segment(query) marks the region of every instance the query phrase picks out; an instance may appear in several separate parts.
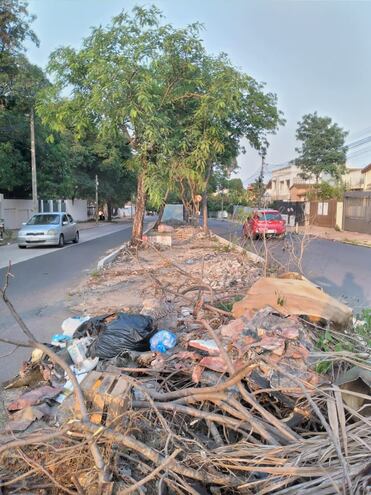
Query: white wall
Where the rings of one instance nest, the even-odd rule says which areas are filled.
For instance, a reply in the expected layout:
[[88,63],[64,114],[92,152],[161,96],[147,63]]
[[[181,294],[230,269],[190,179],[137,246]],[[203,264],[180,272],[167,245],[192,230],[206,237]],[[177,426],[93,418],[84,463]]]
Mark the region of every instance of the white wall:
[[21,227],[22,223],[27,221],[31,217],[33,213],[32,206],[32,200],[6,199],[0,198],[0,217],[4,219],[5,227],[7,229],[17,229]]
[[87,200],[76,199],[74,200],[65,200],[66,206],[66,211],[72,216],[75,221],[84,221],[88,220],[87,207]]
[[[5,228],[8,229],[19,229],[24,221],[25,222],[33,215],[32,200],[20,199],[4,199],[2,194],[0,196],[0,218],[4,218]],[[71,214],[75,221],[85,221],[88,219],[87,212],[87,201],[76,199],[74,201],[70,200],[66,200],[66,211]]]

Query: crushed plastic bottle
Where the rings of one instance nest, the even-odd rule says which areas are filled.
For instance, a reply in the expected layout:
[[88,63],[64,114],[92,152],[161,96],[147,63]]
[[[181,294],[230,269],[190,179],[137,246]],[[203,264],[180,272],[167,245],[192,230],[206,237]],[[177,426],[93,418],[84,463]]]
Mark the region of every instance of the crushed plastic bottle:
[[164,330],[160,330],[153,335],[150,339],[150,348],[152,352],[159,352],[164,353],[168,350],[172,348],[176,345],[176,335],[170,331]]

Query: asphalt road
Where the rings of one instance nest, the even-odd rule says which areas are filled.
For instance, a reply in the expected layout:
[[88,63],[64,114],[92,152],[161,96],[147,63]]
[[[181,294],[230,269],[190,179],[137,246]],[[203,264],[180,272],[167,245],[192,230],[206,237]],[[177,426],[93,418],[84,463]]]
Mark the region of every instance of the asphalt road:
[[[370,248],[321,239],[312,239],[304,241],[305,247],[301,265],[303,274],[309,279],[323,288],[326,292],[352,307],[355,313],[359,313],[363,307],[371,307],[371,252]],[[286,241],[281,240],[267,239],[267,245],[271,263],[273,257],[288,270],[300,270],[299,263],[302,237],[288,234]],[[241,225],[219,220],[210,220],[210,228],[218,234],[235,242],[241,242]],[[262,241],[256,241],[255,245],[257,252],[264,257],[265,249]]]
[[[130,238],[131,224],[122,224],[115,232],[103,235],[101,229],[96,233],[97,237],[75,245],[70,244],[61,249],[31,249],[29,255],[38,254],[30,259],[16,263],[12,268],[12,275],[7,292],[15,307],[39,340],[48,342],[53,334],[60,332],[61,321],[71,315],[66,305],[70,296],[69,291],[94,269],[98,260],[109,250],[118,246]],[[14,348],[0,342],[0,382],[14,375],[17,371],[22,361],[29,356],[29,350],[20,348],[10,355],[5,356]],[[5,338],[22,340],[23,336],[2,301],[0,301],[0,335]],[[0,282],[2,286],[8,268],[0,268]],[[5,257],[1,250],[6,248],[0,248],[0,257]],[[90,231],[88,236],[93,237],[95,232]]]

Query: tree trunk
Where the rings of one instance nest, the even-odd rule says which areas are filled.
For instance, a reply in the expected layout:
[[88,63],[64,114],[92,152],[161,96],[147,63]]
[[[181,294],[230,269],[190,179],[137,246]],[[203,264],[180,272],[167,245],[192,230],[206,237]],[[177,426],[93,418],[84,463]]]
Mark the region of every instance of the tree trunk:
[[143,223],[145,211],[146,196],[145,192],[144,183],[144,174],[143,170],[138,176],[137,189],[136,202],[136,206],[133,224],[132,230],[131,245],[137,245],[141,243],[143,232]]
[[111,200],[107,200],[107,218],[108,222],[111,222],[112,220],[112,202]]
[[208,191],[208,185],[210,178],[212,170],[212,163],[209,163],[207,170],[205,181],[205,187],[204,191],[202,195],[202,202],[203,224],[203,229],[205,233],[209,233],[208,224],[208,211],[207,207]]
[[165,194],[159,210],[158,217],[153,228],[155,230],[157,230],[162,220],[162,218],[166,204],[167,198],[169,193],[169,189],[168,188]]
[[189,209],[185,201],[183,200],[182,199],[183,207],[183,218],[184,222],[188,223],[189,222],[190,214]]

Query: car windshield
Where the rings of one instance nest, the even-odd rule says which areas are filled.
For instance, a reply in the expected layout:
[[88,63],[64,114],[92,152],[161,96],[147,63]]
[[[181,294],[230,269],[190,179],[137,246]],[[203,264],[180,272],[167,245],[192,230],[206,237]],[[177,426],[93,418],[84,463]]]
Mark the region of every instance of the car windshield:
[[270,213],[261,212],[260,214],[259,212],[259,219],[262,220],[270,221],[271,220],[281,220],[282,218],[280,214],[278,213],[274,213],[270,212]]
[[35,215],[26,223],[29,225],[59,225],[60,221],[60,216],[55,214],[49,214],[45,215]]

